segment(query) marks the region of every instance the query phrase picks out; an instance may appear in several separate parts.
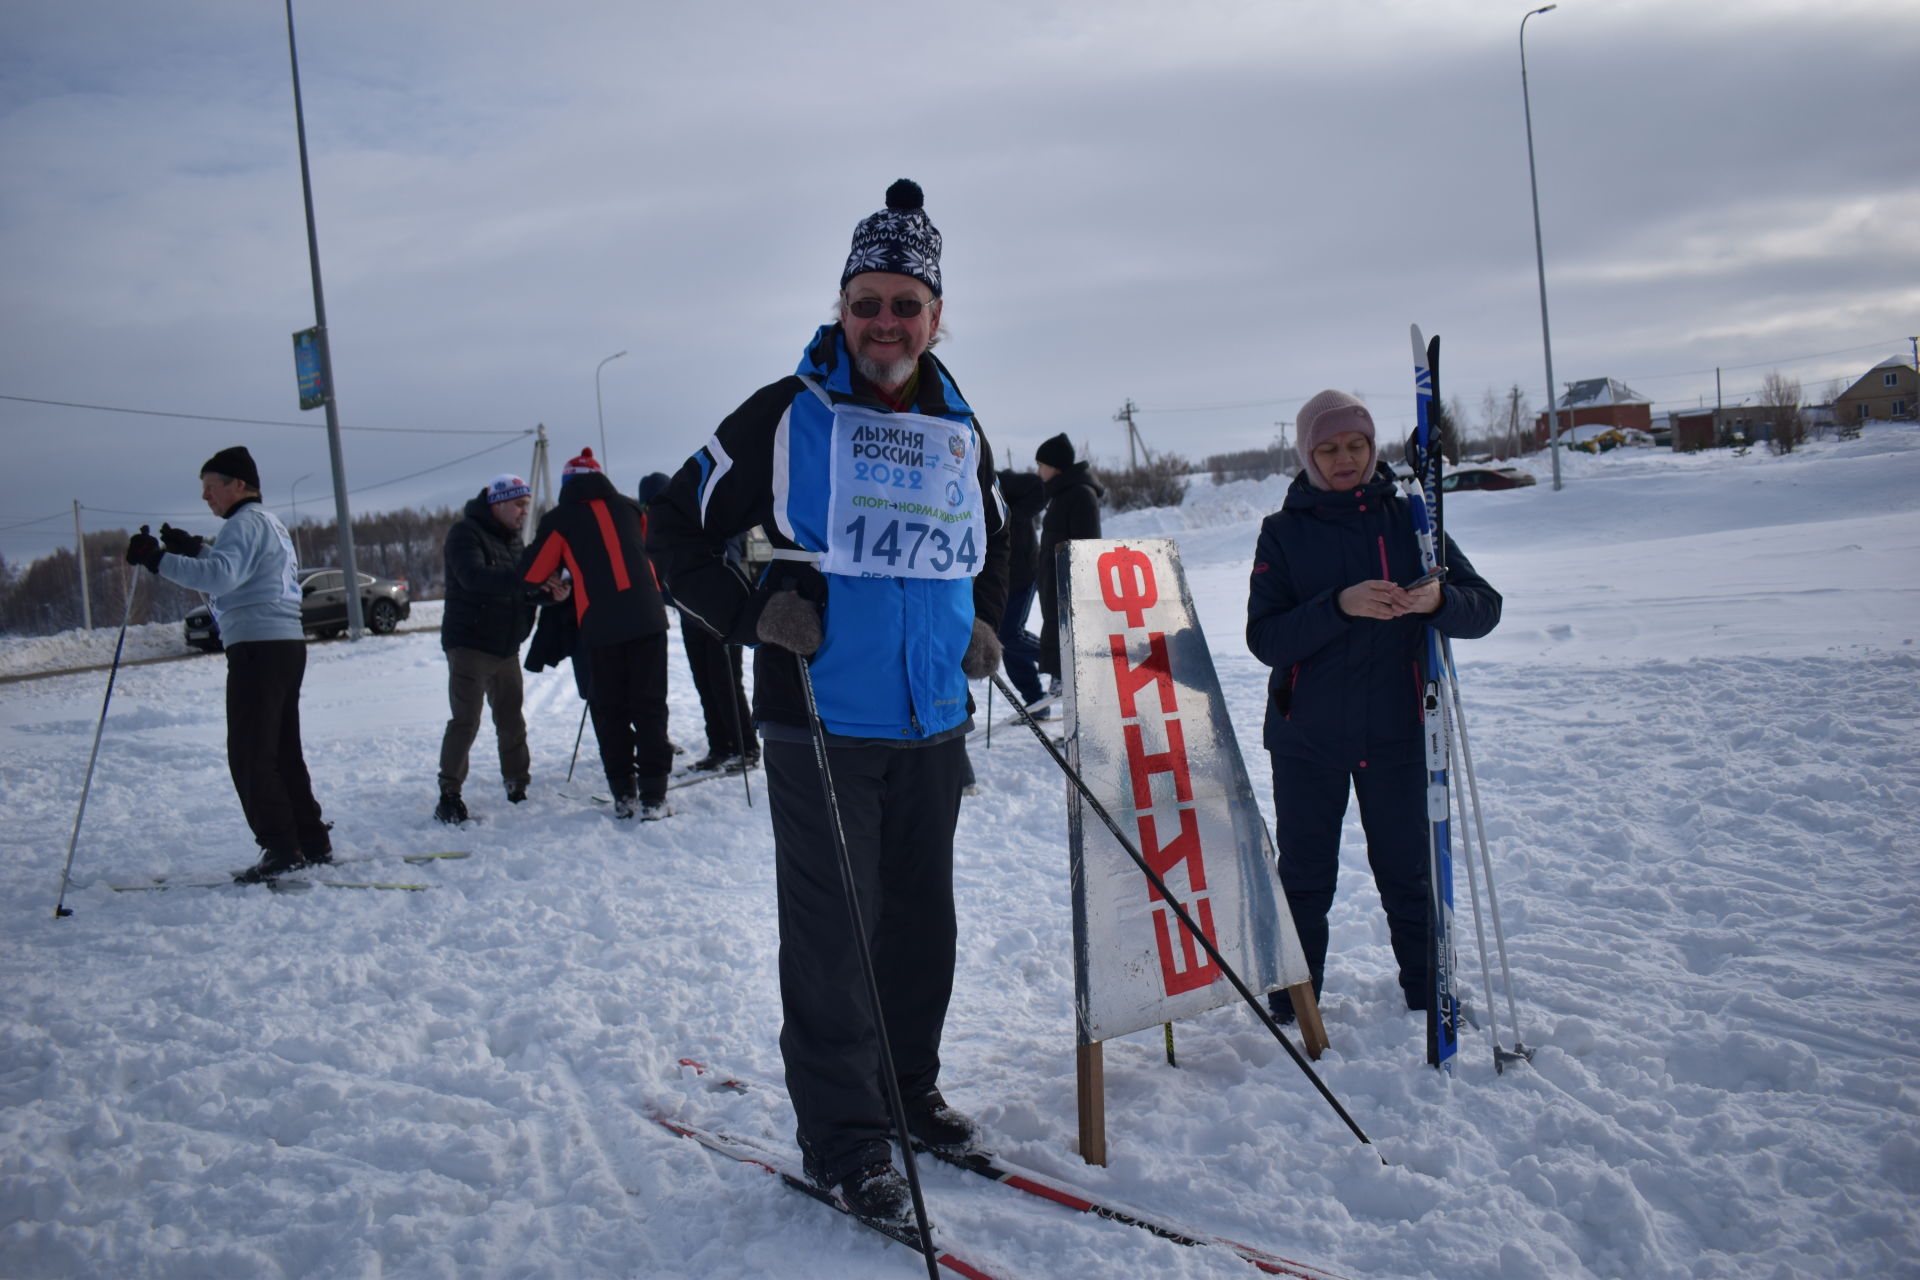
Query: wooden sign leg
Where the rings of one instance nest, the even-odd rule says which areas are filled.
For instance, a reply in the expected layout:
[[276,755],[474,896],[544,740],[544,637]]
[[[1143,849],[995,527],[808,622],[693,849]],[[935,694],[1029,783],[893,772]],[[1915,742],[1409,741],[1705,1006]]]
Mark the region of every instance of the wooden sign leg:
[[1080,1151],[1085,1162],[1097,1166],[1105,1166],[1107,1162],[1104,1122],[1104,1089],[1102,1045],[1098,1042],[1077,1045],[1077,1084]]
[[1328,1046],[1329,1042],[1311,983],[1299,983],[1288,988],[1292,1001],[1305,1052],[1310,1059],[1317,1060]]

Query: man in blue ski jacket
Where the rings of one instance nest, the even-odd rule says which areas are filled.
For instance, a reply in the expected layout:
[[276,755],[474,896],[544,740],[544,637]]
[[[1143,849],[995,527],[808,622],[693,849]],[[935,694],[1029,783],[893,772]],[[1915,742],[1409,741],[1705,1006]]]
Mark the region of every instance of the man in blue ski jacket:
[[[650,507],[649,544],[682,607],[730,643],[755,644],[754,718],[762,734],[775,847],[781,938],[782,1050],[807,1173],[867,1217],[902,1218],[908,1207],[908,1186],[888,1156],[889,1119],[879,1049],[846,902],[801,671],[807,666],[881,997],[884,1026],[912,1136],[937,1147],[963,1147],[973,1140],[973,1123],[946,1105],[938,1088],[939,1044],[952,986],[957,933],[952,892],[952,852],[972,709],[967,680],[987,677],[1001,660],[997,633],[1006,594],[1007,532],[990,445],[947,368],[931,354],[941,320],[940,235],[926,215],[919,186],[902,179],[887,190],[887,207],[858,223],[840,282],[839,320],[818,330],[794,374],[762,388],[728,417]],[[764,525],[776,557],[754,584],[726,556],[726,539]]]
[[130,539],[126,560],[190,589],[207,593],[223,641],[228,668],[226,695],[228,766],[249,827],[262,852],[257,863],[234,877],[243,882],[264,881],[306,864],[331,862],[330,829],[313,794],[300,740],[299,701],[307,661],[295,553],[288,530],[262,505],[257,466],[246,448],[237,445],[217,452],[201,469],[202,499],[225,523],[212,542],[163,524],[160,540],[143,531]]

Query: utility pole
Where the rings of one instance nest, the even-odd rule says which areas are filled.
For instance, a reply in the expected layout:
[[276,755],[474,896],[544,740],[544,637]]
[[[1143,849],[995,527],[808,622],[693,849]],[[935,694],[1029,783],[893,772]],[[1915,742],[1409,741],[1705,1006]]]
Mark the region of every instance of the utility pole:
[[295,41],[292,0],[285,0],[296,124],[316,321],[314,331],[322,385],[336,510],[336,517],[346,595],[349,640],[357,641],[363,634],[363,613],[346,482],[325,308]]
[[529,474],[529,484],[535,502],[531,513],[535,523],[551,506],[549,444],[547,430],[543,424],[537,424],[532,464]]
[[1124,403],[1123,409],[1113,416],[1113,420],[1123,422],[1126,426],[1128,436],[1130,469],[1137,469],[1138,465],[1135,448],[1137,442],[1139,452],[1147,456],[1148,461],[1151,461],[1151,453],[1140,439],[1132,417],[1138,410],[1129,398]]
[[90,590],[86,550],[81,521],[81,505],[78,500],[74,500],[73,505],[76,540],[76,560],[79,571],[80,592],[85,629],[91,631],[93,627],[90,599]]

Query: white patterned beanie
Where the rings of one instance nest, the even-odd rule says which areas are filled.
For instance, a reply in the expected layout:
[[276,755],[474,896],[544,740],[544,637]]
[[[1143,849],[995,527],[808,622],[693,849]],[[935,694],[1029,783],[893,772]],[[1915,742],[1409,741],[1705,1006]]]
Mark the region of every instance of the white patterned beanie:
[[939,260],[943,239],[923,210],[923,193],[918,184],[905,178],[895,181],[886,191],[886,207],[857,223],[840,284],[843,290],[850,279],[864,272],[885,272],[910,276],[924,283],[938,299],[942,294]]

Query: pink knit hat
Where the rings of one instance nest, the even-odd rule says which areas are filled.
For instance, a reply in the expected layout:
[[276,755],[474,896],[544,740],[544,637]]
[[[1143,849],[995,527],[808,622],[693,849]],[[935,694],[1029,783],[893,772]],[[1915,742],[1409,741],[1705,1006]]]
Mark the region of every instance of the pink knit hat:
[[1313,450],[1320,444],[1345,431],[1360,431],[1370,442],[1375,441],[1374,423],[1370,413],[1362,402],[1352,395],[1329,389],[1319,393],[1303,404],[1296,416],[1296,446],[1303,469],[1314,487],[1325,490],[1331,488],[1312,461]]

